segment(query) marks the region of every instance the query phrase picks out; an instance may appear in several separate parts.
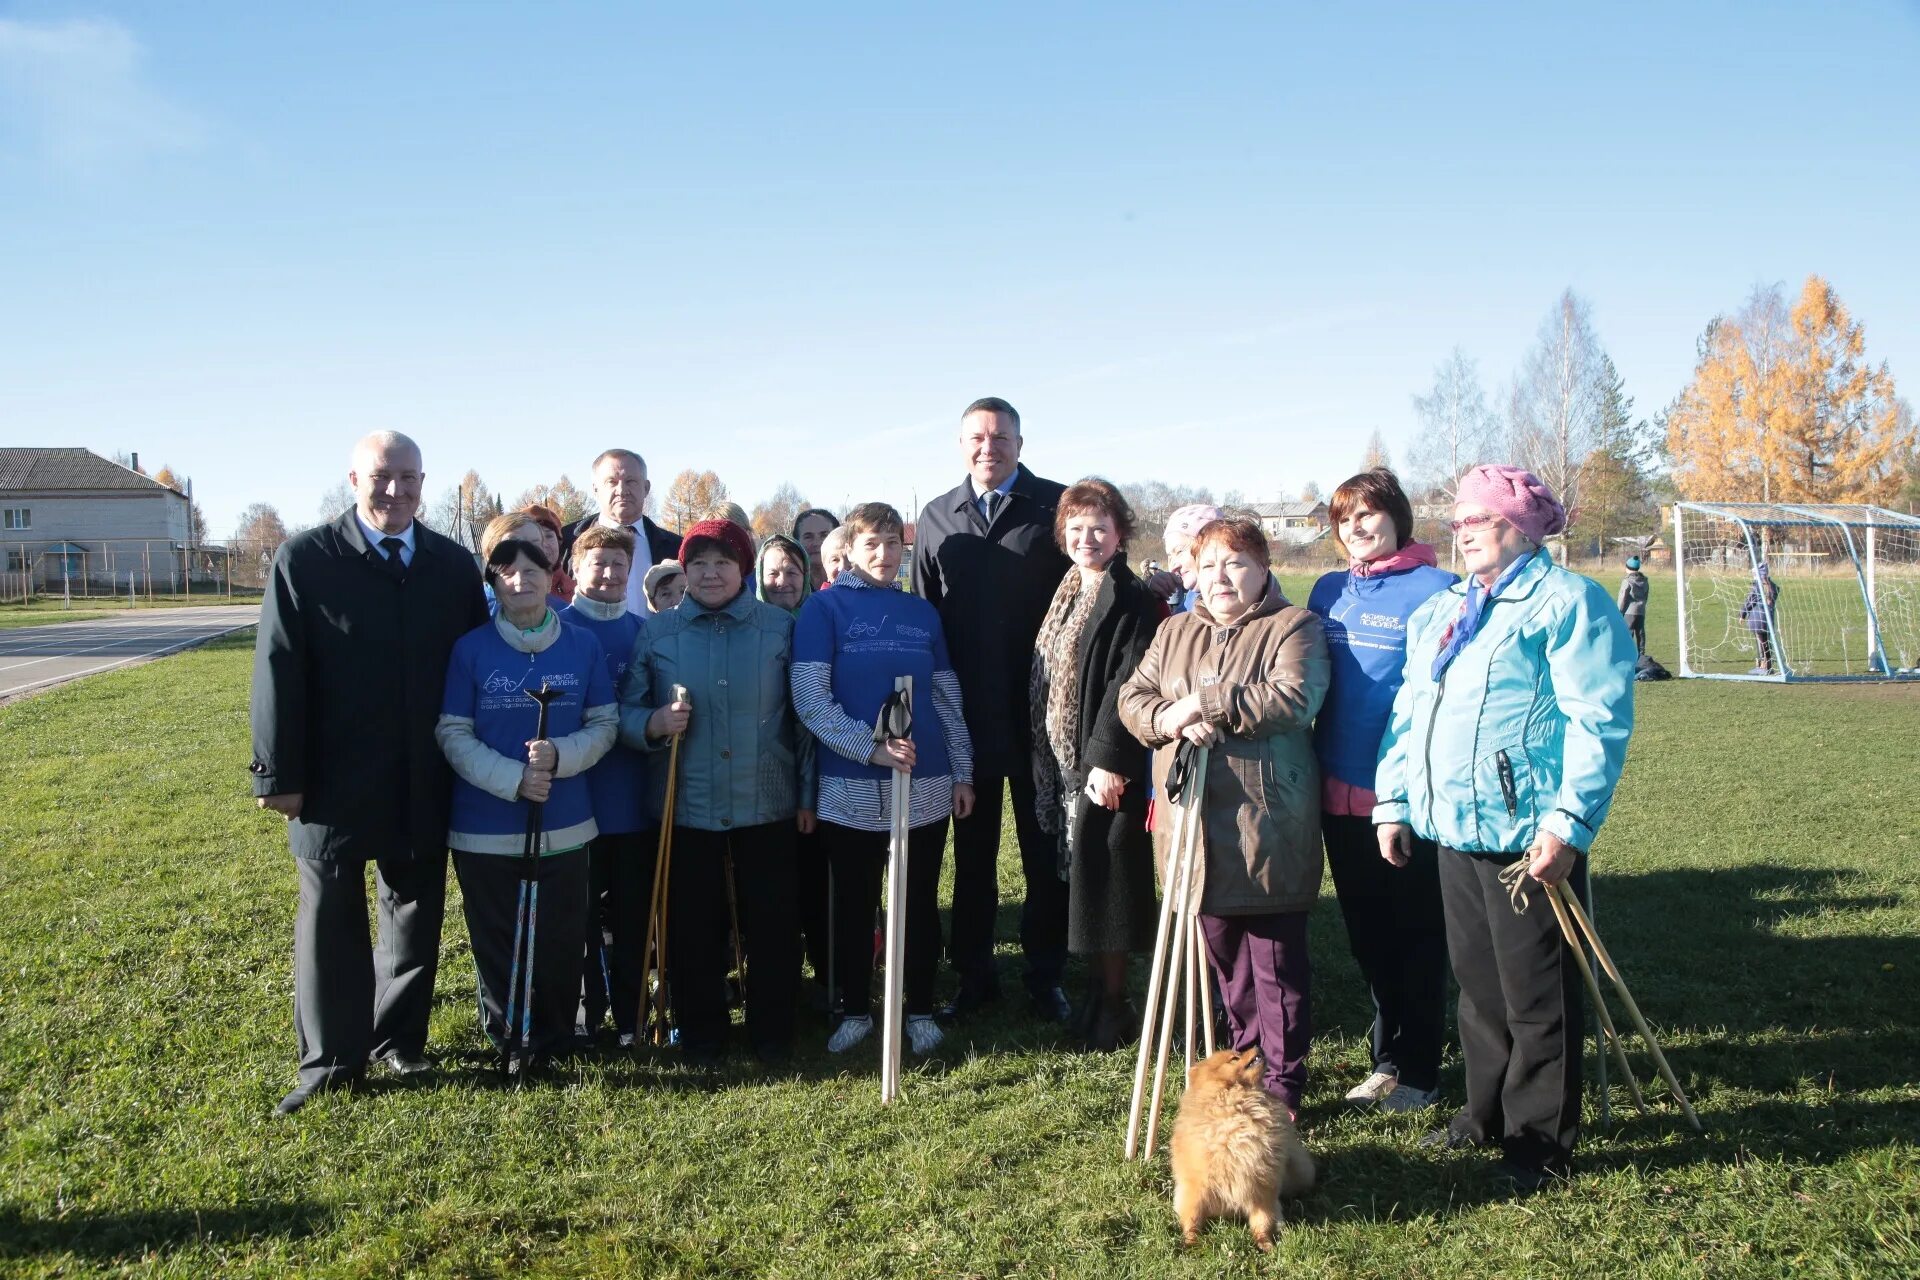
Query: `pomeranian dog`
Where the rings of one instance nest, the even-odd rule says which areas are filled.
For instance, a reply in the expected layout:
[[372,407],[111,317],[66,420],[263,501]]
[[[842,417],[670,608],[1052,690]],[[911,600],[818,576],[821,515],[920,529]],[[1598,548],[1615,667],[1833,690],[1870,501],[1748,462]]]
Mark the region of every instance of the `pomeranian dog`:
[[1272,1250],[1274,1229],[1282,1222],[1281,1198],[1302,1195],[1314,1186],[1315,1164],[1297,1136],[1284,1104],[1261,1086],[1264,1066],[1257,1048],[1241,1052],[1223,1049],[1195,1064],[1171,1136],[1171,1159],[1174,1182],[1174,1209],[1185,1245],[1193,1245],[1204,1222],[1213,1217],[1245,1217],[1260,1251]]

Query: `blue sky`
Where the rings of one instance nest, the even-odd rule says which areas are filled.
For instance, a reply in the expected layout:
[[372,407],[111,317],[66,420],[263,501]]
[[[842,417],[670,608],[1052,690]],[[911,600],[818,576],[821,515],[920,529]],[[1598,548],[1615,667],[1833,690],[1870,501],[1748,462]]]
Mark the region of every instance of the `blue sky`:
[[423,441],[434,494],[470,465],[510,497],[621,443],[647,456],[658,488],[681,467],[714,468],[747,505],[790,478],[817,502],[926,499],[960,479],[954,420],[975,395],[1006,395],[1026,415],[1027,462],[1054,478],[1162,479],[1275,498],[1349,475],[1377,426],[1398,458],[1415,427],[1410,402],[1455,343],[1477,359],[1494,397],[1562,287],[1580,291],[1642,414],[1666,404],[1688,378],[1700,329],[1759,284],[1827,275],[1904,387],[1920,368],[1920,7],[1912,3],[1549,6],[480,4],[0,3],[0,442],[131,450],[192,475],[216,537],[255,499],[307,523],[358,433],[391,426]]

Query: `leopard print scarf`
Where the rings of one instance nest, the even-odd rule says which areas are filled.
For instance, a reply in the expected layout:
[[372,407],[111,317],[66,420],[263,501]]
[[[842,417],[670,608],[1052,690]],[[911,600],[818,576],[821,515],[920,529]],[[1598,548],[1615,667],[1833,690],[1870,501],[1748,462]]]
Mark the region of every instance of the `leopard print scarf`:
[[1080,714],[1078,679],[1083,636],[1100,591],[1098,584],[1083,589],[1079,567],[1071,567],[1061,581],[1038,634],[1029,683],[1037,812],[1043,829],[1051,834],[1064,833],[1067,808],[1063,780],[1077,771]]

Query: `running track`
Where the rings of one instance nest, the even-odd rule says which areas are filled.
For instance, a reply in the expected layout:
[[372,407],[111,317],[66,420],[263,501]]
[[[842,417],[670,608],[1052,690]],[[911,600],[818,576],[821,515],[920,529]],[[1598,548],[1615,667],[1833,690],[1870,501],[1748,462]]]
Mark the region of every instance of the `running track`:
[[259,605],[134,610],[125,616],[0,631],[0,700],[179,651],[257,623]]

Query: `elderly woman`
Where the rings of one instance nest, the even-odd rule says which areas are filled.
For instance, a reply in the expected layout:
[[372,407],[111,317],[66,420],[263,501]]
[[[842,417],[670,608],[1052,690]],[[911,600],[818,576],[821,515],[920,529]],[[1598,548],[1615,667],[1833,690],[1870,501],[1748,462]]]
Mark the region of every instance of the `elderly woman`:
[[1444,1037],[1447,984],[1445,938],[1435,845],[1418,839],[1406,867],[1393,867],[1380,858],[1372,825],[1376,759],[1404,668],[1407,619],[1419,605],[1458,580],[1436,566],[1434,548],[1412,540],[1412,504],[1393,473],[1381,467],[1349,478],[1333,494],[1328,510],[1336,539],[1349,558],[1349,568],[1321,576],[1306,606],[1324,621],[1332,678],[1313,735],[1321,769],[1321,821],[1327,855],[1351,948],[1374,1002],[1371,1073],[1347,1094],[1347,1102],[1396,1112],[1423,1108],[1435,1102]]
[[818,589],[823,590],[830,586],[846,568],[848,563],[848,533],[844,526],[837,526],[821,540],[820,551],[824,580]]
[[575,585],[567,567],[560,555],[564,526],[558,514],[552,508],[540,503],[529,503],[514,513],[530,518],[540,530],[540,543],[550,562],[554,565],[552,602],[556,609],[565,607],[573,598]]
[[806,552],[797,540],[780,534],[771,534],[762,542],[758,552],[754,575],[757,597],[795,616],[811,591],[810,574]]
[[1088,1047],[1105,1052],[1125,1044],[1137,1021],[1125,993],[1127,954],[1151,949],[1156,919],[1146,781],[1140,776],[1147,759],[1119,721],[1119,688],[1138,666],[1168,609],[1129,569],[1123,549],[1134,531],[1134,513],[1116,487],[1093,477],[1067,488],[1055,508],[1055,538],[1072,563],[1044,617],[1035,647],[1030,686],[1037,812],[1041,827],[1060,841],[1060,867],[1069,879],[1068,950],[1090,958],[1091,988],[1082,1024]]
[[822,555],[822,545],[829,534],[840,526],[840,520],[831,512],[817,507],[801,511],[795,519],[792,531],[792,539],[801,545],[807,558],[811,588],[818,589],[832,582],[832,574],[827,570]]
[[[790,1058],[799,970],[794,857],[796,836],[813,828],[812,743],[793,715],[788,690],[794,623],[789,613],[754,598],[747,586],[755,552],[748,532],[729,521],[709,518],[687,529],[678,557],[685,566],[687,596],[675,610],[650,617],[637,640],[620,691],[620,741],[655,755],[649,772],[653,812],[664,812],[669,743],[681,734],[669,889],[667,958],[674,1016],[688,1061],[711,1065],[723,1054],[730,1031],[726,976],[729,969],[727,867],[732,864],[743,943],[752,957],[745,1025],[755,1056],[775,1066]],[[686,685],[692,702],[675,701],[673,686]]]
[[[1257,523],[1230,517],[1202,526],[1190,545],[1198,597],[1192,609],[1162,625],[1134,675],[1120,689],[1121,722],[1141,741],[1155,748],[1155,792],[1162,795],[1177,740],[1211,748],[1201,799],[1203,856],[1197,875],[1200,926],[1222,991],[1234,1047],[1263,1053],[1266,1088],[1296,1114],[1304,1091],[1311,1032],[1307,914],[1319,892],[1322,865],[1318,824],[1318,774],[1310,733],[1329,681],[1327,649],[1320,619],[1287,601],[1270,569],[1270,549]],[[1169,857],[1173,805],[1156,805],[1155,838],[1164,866]]]
[[668,612],[677,607],[686,594],[686,580],[683,566],[676,558],[655,562],[643,576],[643,591],[650,610],[656,613]]
[[[1522,1193],[1569,1169],[1578,1131],[1583,1034],[1580,981],[1542,887],[1562,883],[1584,898],[1587,851],[1610,808],[1632,728],[1634,645],[1612,600],[1598,584],[1554,564],[1542,541],[1566,527],[1566,512],[1545,484],[1519,466],[1479,466],[1461,478],[1452,526],[1469,580],[1427,600],[1408,621],[1405,681],[1395,698],[1376,773],[1375,823],[1381,856],[1398,868],[1409,865],[1416,837],[1437,842],[1448,949],[1460,990],[1458,1022],[1465,1064],[1466,1107],[1422,1143],[1447,1149],[1500,1145],[1505,1171]],[[1516,911],[1499,873],[1518,862],[1526,869],[1513,890],[1529,909]]]
[[[563,624],[548,603],[552,569],[540,545],[508,537],[489,549],[486,572],[500,606],[494,619],[458,640],[449,663],[436,737],[456,776],[448,830],[478,973],[484,1030],[497,1047],[504,1045],[518,895],[530,802],[543,802],[543,832],[537,876],[541,891],[527,1058],[509,1066],[522,1071],[571,1046],[579,1002],[580,964],[586,940],[590,883],[588,845],[598,834],[587,773],[612,747],[618,723],[613,691],[599,640],[585,629]],[[561,694],[550,706],[546,735],[536,738],[538,707],[525,693],[544,684]]]
[[1170,591],[1172,610],[1177,613],[1190,611],[1197,598],[1192,552],[1195,536],[1202,527],[1222,517],[1223,513],[1219,507],[1204,503],[1187,505],[1177,509],[1169,516],[1163,532],[1163,542],[1168,558],[1168,569],[1178,580],[1177,595]]

